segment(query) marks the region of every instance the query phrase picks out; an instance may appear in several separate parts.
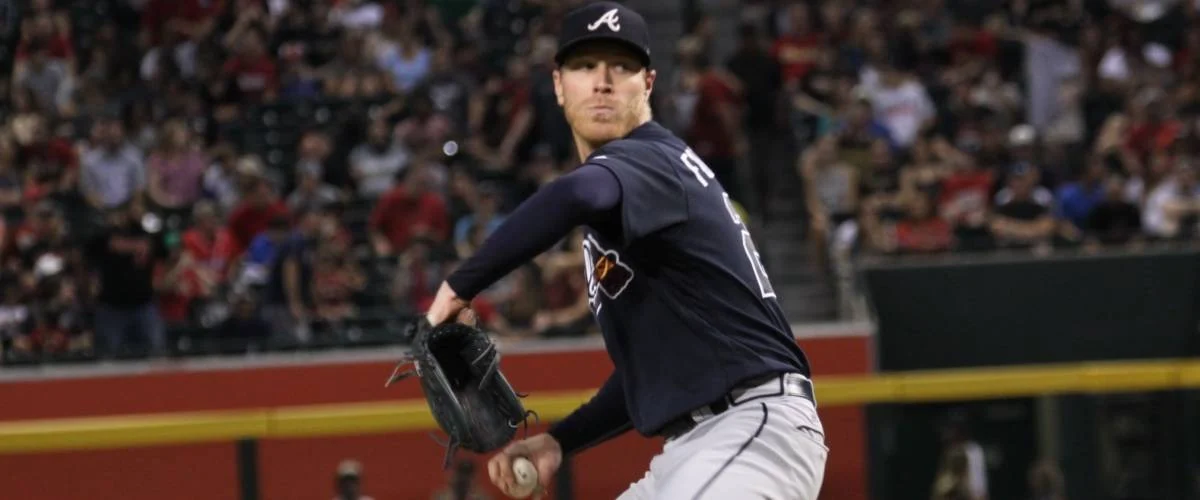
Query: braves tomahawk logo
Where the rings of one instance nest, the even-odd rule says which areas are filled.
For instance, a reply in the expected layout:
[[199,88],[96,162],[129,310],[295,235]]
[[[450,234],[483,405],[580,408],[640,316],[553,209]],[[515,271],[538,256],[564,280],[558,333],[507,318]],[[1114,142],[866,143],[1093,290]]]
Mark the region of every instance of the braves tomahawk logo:
[[589,234],[582,243],[585,263],[585,270],[588,287],[588,299],[594,314],[598,314],[602,306],[600,299],[601,292],[610,299],[618,297],[625,289],[635,276],[633,269],[627,264],[621,261],[618,251],[605,249]]
[[601,24],[607,25],[610,30],[617,33],[620,29],[618,9],[611,9],[603,14],[602,16],[595,21],[587,25],[587,29],[590,31],[594,31],[599,28]]

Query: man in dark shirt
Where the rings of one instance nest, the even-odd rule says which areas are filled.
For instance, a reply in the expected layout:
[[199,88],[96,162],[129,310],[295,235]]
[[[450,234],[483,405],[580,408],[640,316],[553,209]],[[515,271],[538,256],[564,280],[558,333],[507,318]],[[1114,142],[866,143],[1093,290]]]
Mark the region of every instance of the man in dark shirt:
[[822,483],[828,451],[816,409],[808,359],[797,345],[749,233],[712,169],[686,144],[652,120],[649,101],[656,73],[649,68],[648,33],[642,17],[617,3],[601,2],[582,6],[565,17],[554,76],[556,96],[567,117],[583,165],[547,185],[518,207],[483,245],[444,282],[426,315],[431,324],[470,320],[470,300],[500,278],[563,239],[577,226],[585,226],[583,244],[589,304],[616,369],[592,400],[542,434],[511,444],[487,464],[492,481],[505,492],[514,492],[512,459],[525,456],[534,463],[543,486],[551,481],[563,457],[635,429],[644,436],[664,436],[668,442],[645,476],[619,498],[764,498],[816,499]]
[[1012,194],[1011,199],[1005,200],[996,209],[990,223],[990,229],[1002,246],[1017,248],[1029,248],[1041,243],[1047,243],[1052,239],[1057,231],[1057,222],[1052,215],[1049,206],[1035,198],[1034,194],[1039,182],[1039,173],[1036,167],[1020,162],[1009,171],[1008,184]]
[[153,281],[155,265],[167,255],[160,234],[148,232],[142,220],[144,214],[137,200],[132,205],[116,209],[110,214],[109,227],[90,240],[86,247],[87,269],[99,274],[99,289],[94,325],[101,349],[108,355],[116,355],[131,336],[144,341],[151,355],[164,354],[166,349],[164,326],[154,301]]

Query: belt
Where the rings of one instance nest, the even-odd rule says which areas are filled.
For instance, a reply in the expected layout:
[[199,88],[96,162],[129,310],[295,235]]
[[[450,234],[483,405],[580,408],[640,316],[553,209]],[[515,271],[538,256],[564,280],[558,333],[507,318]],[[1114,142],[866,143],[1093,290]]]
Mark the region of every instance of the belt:
[[755,400],[769,397],[792,396],[804,398],[816,405],[814,389],[811,379],[797,373],[775,374],[754,378],[741,383],[718,401],[701,407],[670,421],[659,430],[656,434],[670,440],[687,433],[701,423],[726,411],[730,408]]

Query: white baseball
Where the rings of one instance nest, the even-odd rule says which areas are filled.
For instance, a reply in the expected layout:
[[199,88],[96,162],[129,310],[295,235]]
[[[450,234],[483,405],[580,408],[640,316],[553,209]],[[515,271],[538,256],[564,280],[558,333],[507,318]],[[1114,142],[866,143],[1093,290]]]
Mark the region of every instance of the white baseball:
[[525,498],[531,495],[535,490],[538,484],[538,473],[535,466],[529,459],[522,457],[518,457],[513,460],[512,469],[516,482],[516,487],[510,492],[514,498]]

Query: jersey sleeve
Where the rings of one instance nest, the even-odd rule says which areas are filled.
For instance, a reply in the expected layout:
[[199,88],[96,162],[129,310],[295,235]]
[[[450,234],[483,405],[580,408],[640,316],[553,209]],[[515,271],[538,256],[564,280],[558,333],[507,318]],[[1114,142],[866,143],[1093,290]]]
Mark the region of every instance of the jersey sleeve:
[[655,151],[649,151],[632,158],[629,152],[596,155],[587,162],[605,167],[617,177],[621,190],[621,213],[624,242],[628,243],[665,228],[684,221],[688,219],[687,194],[679,175],[680,166],[669,164],[669,160]]

